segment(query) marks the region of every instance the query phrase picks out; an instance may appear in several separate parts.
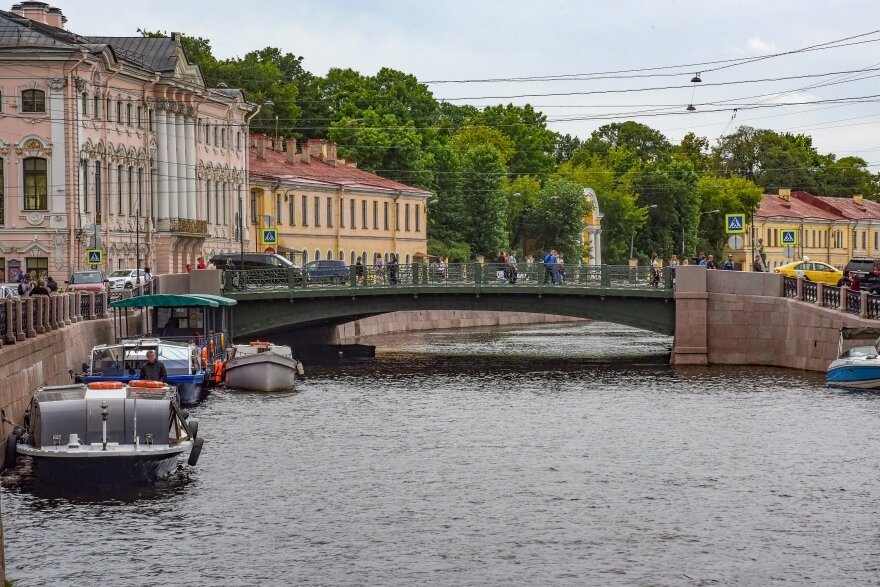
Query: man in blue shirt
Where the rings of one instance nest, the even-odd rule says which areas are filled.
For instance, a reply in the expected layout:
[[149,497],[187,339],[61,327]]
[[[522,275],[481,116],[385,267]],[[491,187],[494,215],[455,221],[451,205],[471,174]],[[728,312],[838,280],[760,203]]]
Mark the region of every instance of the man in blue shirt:
[[732,254],[728,254],[727,259],[724,264],[723,267],[724,270],[733,270],[735,269],[733,261],[733,256]]

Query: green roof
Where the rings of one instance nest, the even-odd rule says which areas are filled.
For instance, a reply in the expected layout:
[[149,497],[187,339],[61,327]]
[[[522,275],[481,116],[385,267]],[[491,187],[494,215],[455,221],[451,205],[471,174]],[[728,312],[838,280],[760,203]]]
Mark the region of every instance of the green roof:
[[169,294],[155,294],[151,295],[138,296],[116,301],[110,303],[110,308],[135,308],[158,307],[210,307],[231,306],[236,304],[236,300],[208,294],[191,294],[187,295]]

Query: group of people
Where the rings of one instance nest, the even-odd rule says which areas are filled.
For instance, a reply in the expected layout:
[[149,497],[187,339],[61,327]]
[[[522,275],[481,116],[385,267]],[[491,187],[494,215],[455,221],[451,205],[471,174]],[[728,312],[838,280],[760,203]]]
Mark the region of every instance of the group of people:
[[61,291],[59,285],[52,277],[47,275],[45,279],[27,274],[19,274],[17,288],[19,296],[24,297],[39,295],[47,296],[53,293]]
[[[373,260],[374,266],[371,278],[376,281],[380,280],[387,274],[388,283],[393,285],[398,283],[399,279],[399,254],[391,253],[387,264],[383,262],[382,256],[378,253],[376,253]],[[358,285],[362,285],[367,277],[368,273],[362,257],[358,255],[355,265],[355,274]]]
[[543,258],[543,262],[545,270],[544,275],[544,284],[549,283],[559,285],[563,284],[565,279],[565,267],[563,254],[559,252],[555,249],[551,249]]
[[[199,270],[206,269],[215,269],[213,262],[206,263],[204,257],[198,257],[197,260],[195,269]],[[185,272],[190,273],[192,270],[192,265],[189,263],[185,263]]]
[[497,277],[500,283],[506,283],[515,284],[518,278],[516,252],[512,250],[509,253],[501,249],[496,260],[497,268]]

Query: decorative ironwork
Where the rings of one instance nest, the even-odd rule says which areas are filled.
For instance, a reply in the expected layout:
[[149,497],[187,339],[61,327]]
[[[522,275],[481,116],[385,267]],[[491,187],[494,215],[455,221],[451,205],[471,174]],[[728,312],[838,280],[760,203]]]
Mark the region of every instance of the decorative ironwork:
[[869,295],[867,302],[867,317],[871,319],[880,319],[880,296],[874,295]]
[[90,310],[89,299],[89,295],[82,295],[81,298],[80,310],[80,314],[83,319],[88,319],[91,314]]
[[846,297],[846,312],[857,315],[860,314],[861,308],[861,291],[855,291],[847,290]]
[[7,317],[6,304],[0,304],[0,339],[5,340],[7,333]]
[[803,301],[813,303],[817,302],[817,286],[815,282],[810,282],[804,281],[802,288],[802,297]]
[[840,309],[840,288],[834,287],[825,287],[823,293],[822,306],[827,308],[836,309]]
[[797,279],[795,278],[784,277],[784,288],[783,286],[784,297],[791,298],[797,298]]
[[204,236],[208,236],[208,222],[205,220],[199,220],[179,218],[172,218],[170,221],[170,228],[171,232],[193,235]]

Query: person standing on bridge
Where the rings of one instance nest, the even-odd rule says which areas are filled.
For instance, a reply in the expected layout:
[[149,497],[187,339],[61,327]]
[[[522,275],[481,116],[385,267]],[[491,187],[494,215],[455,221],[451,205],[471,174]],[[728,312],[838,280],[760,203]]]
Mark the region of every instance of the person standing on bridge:
[[752,269],[756,272],[765,272],[766,268],[762,259],[760,255],[756,254],[754,260]]
[[724,264],[723,267],[724,270],[735,270],[735,268],[733,260],[733,256],[732,254],[728,254],[727,259]]
[[357,285],[362,285],[364,278],[364,266],[362,262],[362,259],[359,255],[356,260],[355,271]]

